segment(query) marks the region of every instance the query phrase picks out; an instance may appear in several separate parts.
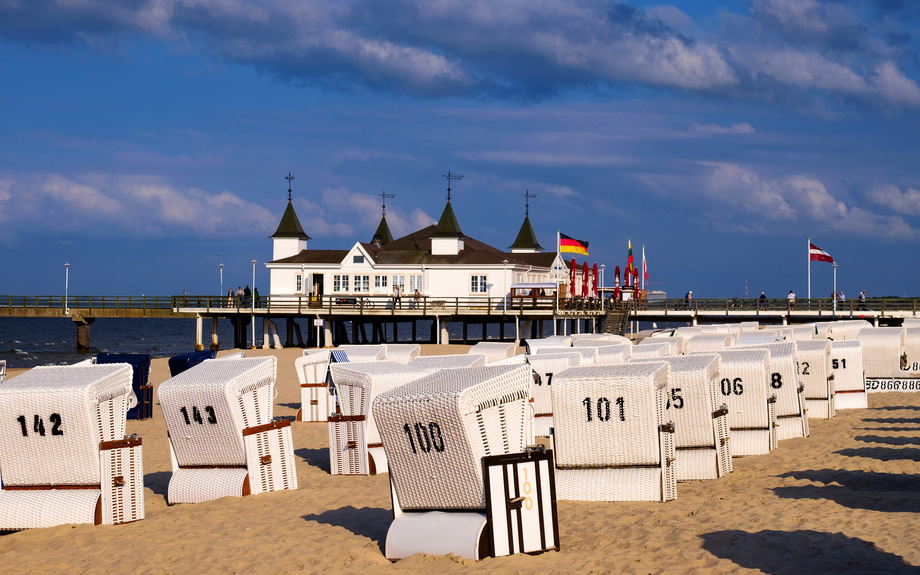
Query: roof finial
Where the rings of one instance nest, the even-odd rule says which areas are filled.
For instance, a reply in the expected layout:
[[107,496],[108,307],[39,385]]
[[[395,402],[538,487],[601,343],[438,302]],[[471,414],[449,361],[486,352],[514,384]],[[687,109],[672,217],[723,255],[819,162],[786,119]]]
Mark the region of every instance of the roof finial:
[[532,198],[536,198],[538,194],[529,194],[529,190],[525,190],[525,194],[520,194],[525,197],[525,217],[529,217],[529,199]]
[[385,218],[386,213],[386,209],[385,200],[388,198],[396,198],[395,194],[386,194],[385,189],[381,194],[377,194],[382,198],[382,216],[384,216]]
[[288,196],[289,194],[289,204],[292,200],[292,198],[291,181],[295,178],[291,175],[290,171],[288,175],[284,178],[287,179],[289,183]]
[[446,178],[448,182],[447,195],[447,200],[449,204],[451,197],[451,181],[459,181],[465,176],[461,175],[451,175],[450,170],[447,175],[441,176]]

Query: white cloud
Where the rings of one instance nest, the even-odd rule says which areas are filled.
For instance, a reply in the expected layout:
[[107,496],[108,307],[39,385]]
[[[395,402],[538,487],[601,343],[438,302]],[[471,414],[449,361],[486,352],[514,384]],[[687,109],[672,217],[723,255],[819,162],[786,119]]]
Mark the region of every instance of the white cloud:
[[701,125],[693,122],[690,127],[690,131],[707,133],[728,134],[753,133],[756,131],[750,124],[744,123],[737,123],[727,127],[720,126],[716,124],[707,124]]
[[678,8],[672,5],[663,5],[659,6],[653,6],[646,8],[646,12],[650,17],[659,19],[666,24],[677,30],[686,30],[692,27],[694,23],[693,19]]
[[907,215],[920,215],[920,193],[917,189],[909,188],[902,192],[896,186],[889,184],[885,184],[870,191],[867,195],[867,199],[874,203],[888,207],[896,212]]
[[[331,214],[344,214],[352,221],[357,220],[358,224],[356,232],[354,226],[350,226],[351,230],[348,234],[340,233],[346,228],[336,228],[336,235],[348,236],[360,241],[369,242],[380,221],[381,215],[381,198],[373,195],[354,193],[343,187],[337,188],[327,188],[322,191],[323,204]],[[435,223],[433,218],[422,210],[417,208],[408,214],[398,208],[398,204],[391,200],[387,208],[387,222],[394,237],[399,237],[416,230],[426,227]]]
[[624,165],[634,163],[635,159],[611,154],[601,154],[591,153],[581,154],[575,153],[529,152],[509,150],[494,150],[496,151],[458,152],[457,156],[464,159],[502,163],[517,164],[571,165],[604,166]]

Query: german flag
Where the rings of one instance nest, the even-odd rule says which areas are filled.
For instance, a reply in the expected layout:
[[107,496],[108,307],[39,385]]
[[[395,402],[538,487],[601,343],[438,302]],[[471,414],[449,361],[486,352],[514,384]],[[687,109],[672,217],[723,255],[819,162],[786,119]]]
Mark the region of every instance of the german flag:
[[590,244],[586,241],[578,240],[570,237],[564,234],[560,234],[560,252],[566,252],[577,253],[585,256],[589,256],[587,249]]

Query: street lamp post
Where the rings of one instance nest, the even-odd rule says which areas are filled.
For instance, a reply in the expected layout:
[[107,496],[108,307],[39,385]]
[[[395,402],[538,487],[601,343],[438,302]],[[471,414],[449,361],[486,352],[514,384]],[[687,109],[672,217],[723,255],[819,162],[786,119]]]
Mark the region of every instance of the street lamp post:
[[833,285],[834,283],[833,292],[834,296],[832,302],[833,300],[833,309],[834,315],[836,315],[837,307],[837,300],[838,300],[836,287],[838,286],[836,281],[837,277],[836,271],[837,273],[837,265],[836,260],[833,264]]
[[220,262],[219,266],[220,270],[220,287],[219,296],[223,297],[222,284],[222,274],[224,266],[224,264]]
[[[251,296],[250,301],[251,310],[252,338],[252,349],[255,349],[255,334],[254,311],[254,296]],[[255,288],[255,267],[257,262],[254,258],[251,263],[253,272],[252,280],[253,292],[254,294]]]
[[65,302],[64,300],[65,315],[69,315],[68,297],[69,279],[69,270],[70,264],[65,262]]

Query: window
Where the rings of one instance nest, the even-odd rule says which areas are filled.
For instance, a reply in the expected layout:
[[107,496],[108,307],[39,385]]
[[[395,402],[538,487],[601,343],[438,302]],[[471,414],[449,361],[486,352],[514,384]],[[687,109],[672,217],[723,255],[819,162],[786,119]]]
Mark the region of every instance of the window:
[[295,292],[299,293],[302,291],[303,281],[302,283],[303,277],[301,274],[297,274],[296,277],[296,283]]
[[413,275],[409,277],[409,292],[413,294],[416,289],[421,293],[424,293],[423,286],[423,281],[422,283],[423,276],[419,275]]
[[376,275],[375,278],[375,293],[381,294],[380,293],[384,294],[388,293],[388,276],[384,275]]
[[346,275],[333,275],[333,292],[349,292],[349,280],[350,276]]
[[405,293],[405,275],[393,275],[392,278],[392,289],[395,289],[395,286],[399,285],[401,293]]
[[364,255],[354,255],[353,258],[353,263],[356,264],[361,264],[365,263],[365,259]]
[[354,275],[354,292],[359,293],[370,293],[370,275]]
[[480,293],[488,293],[487,276],[483,275],[471,275],[471,284],[470,292],[475,294]]

